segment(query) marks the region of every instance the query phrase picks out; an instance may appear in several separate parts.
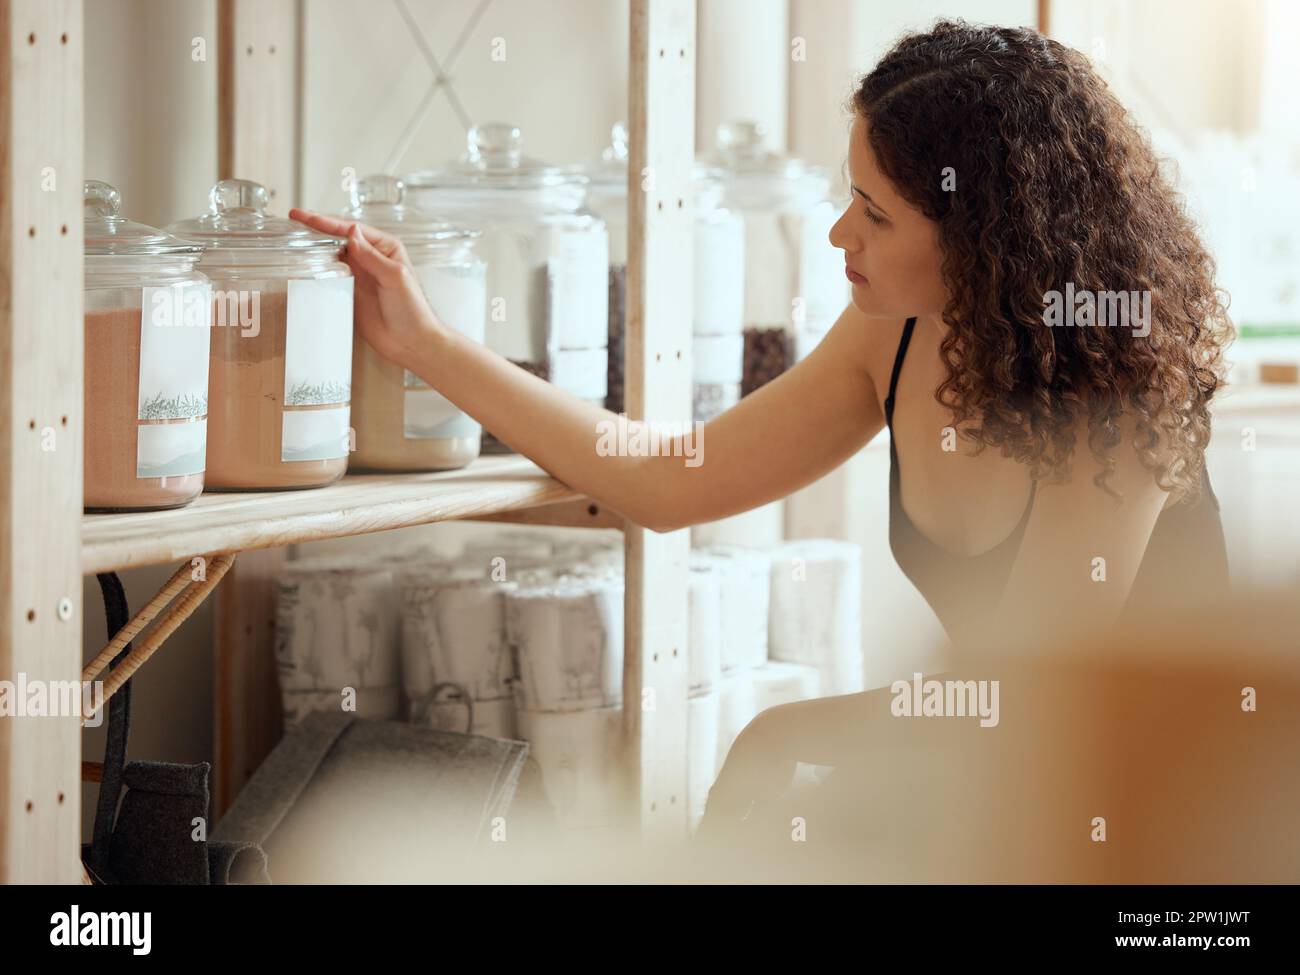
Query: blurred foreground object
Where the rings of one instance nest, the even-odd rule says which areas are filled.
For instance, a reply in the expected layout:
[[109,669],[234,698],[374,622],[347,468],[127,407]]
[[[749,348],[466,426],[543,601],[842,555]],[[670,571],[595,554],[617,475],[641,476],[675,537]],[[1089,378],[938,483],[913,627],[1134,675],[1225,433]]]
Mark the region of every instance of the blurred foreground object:
[[845,733],[861,736],[860,761],[838,767],[816,787],[792,787],[700,851],[697,866],[683,869],[684,879],[769,881],[1143,883],[1295,883],[1300,874],[1300,658],[1300,614],[1295,588],[1196,608],[1171,627],[1115,633],[1084,647],[1069,641],[1017,655],[994,652],[964,659],[956,670],[927,679],[998,682],[996,725],[982,726],[980,717],[893,717],[890,704],[913,691],[886,688],[860,696],[862,716]]

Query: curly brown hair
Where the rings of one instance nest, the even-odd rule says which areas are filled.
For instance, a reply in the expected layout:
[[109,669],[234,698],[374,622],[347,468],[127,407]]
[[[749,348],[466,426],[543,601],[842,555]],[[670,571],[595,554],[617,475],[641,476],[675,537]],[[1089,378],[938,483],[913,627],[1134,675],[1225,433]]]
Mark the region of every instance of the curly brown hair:
[[[1214,284],[1214,263],[1159,164],[1148,139],[1082,54],[1028,29],[977,26],[945,19],[928,31],[904,36],[861,81],[851,103],[863,120],[879,167],[905,199],[938,224],[949,299],[942,316],[950,329],[939,348],[949,373],[935,394],[969,440],[1030,465],[1034,477],[1059,481],[1068,476],[1077,426],[1086,414],[1090,449],[1102,468],[1093,481],[1108,492],[1122,415],[1135,426],[1137,452],[1161,487],[1188,501],[1198,497],[1210,422],[1208,403],[1223,381],[1222,350],[1232,333],[1224,298]],[[1142,339],[1124,327],[1045,327],[1044,306],[1048,291],[1064,291],[1068,281],[1077,291],[1149,291],[1151,303],[1150,333]],[[956,189],[944,189],[947,166],[955,173]]]

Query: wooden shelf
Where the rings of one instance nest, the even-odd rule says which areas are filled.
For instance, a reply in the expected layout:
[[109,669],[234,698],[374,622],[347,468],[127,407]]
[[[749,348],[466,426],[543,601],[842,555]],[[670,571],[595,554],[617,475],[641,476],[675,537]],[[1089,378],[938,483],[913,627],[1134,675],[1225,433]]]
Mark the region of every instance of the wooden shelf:
[[[203,553],[244,552],[214,592],[214,808],[218,813],[282,736],[273,642],[277,575],[289,544],[459,519],[624,529],[626,562],[623,698],[632,702],[653,686],[658,704],[653,717],[628,709],[620,758],[630,799],[623,820],[659,842],[686,838],[688,667],[679,649],[688,639],[687,532],[655,533],[584,497],[520,456],[484,458],[462,471],[417,475],[357,475],[319,490],[204,495],[188,507],[169,511],[83,516],[79,489],[83,456],[84,340],[82,197],[85,86],[103,81],[84,77],[84,0],[4,0],[0,10],[0,88],[0,183],[14,232],[0,237],[0,276],[8,289],[0,308],[0,373],[4,388],[0,505],[6,540],[0,551],[1,676],[24,673],[72,682],[80,677],[86,654],[76,608],[83,574],[184,561]],[[629,12],[629,168],[633,174],[655,167],[655,191],[629,194],[625,401],[630,416],[690,417],[691,369],[677,350],[690,347],[690,295],[671,285],[688,277],[692,259],[691,181],[696,52],[694,0],[631,0]],[[297,0],[218,0],[217,19],[217,174],[255,179],[270,188],[283,209],[301,195],[300,175],[322,162],[305,154],[296,88],[302,76],[303,5]],[[5,722],[0,732],[0,883],[80,883],[82,728],[74,721]],[[31,173],[59,171],[58,186],[41,187]]]
[[[254,493],[205,493],[187,507],[162,511],[84,515],[82,531],[82,571],[87,574],[148,565],[175,562],[201,554],[277,547],[294,543],[374,532],[455,519],[495,519],[574,524],[572,505],[586,499],[522,456],[484,456],[462,470],[422,474],[349,475],[326,488]],[[554,518],[510,515],[558,505]],[[592,512],[591,524],[612,526],[611,513]]]

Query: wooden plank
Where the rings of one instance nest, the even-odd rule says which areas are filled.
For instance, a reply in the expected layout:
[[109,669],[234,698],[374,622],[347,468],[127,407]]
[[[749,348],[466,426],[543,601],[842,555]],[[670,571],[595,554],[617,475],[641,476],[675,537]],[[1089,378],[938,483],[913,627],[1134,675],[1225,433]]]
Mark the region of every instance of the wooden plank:
[[[462,470],[421,474],[381,475],[348,475],[329,487],[296,491],[202,494],[190,506],[164,511],[85,515],[81,564],[86,573],[180,561],[197,554],[224,551],[246,551],[525,509],[579,499],[577,492],[553,478],[522,456],[483,457]],[[238,572],[239,562],[229,571]]]
[[[694,0],[633,0],[630,19],[629,152],[629,255],[627,285],[626,395],[629,417],[664,422],[691,419],[692,274],[694,209],[691,182],[694,148],[696,10]],[[646,840],[681,840],[687,832],[687,594],[689,530],[659,534],[629,523],[625,530],[625,600],[624,733],[635,821]]]
[[[0,385],[4,397],[0,417],[0,680],[80,681],[82,624],[79,538],[83,471],[83,228],[82,217],[83,48],[81,0],[0,0]],[[0,717],[0,883],[79,883],[81,719],[76,715]]]
[[220,0],[218,10],[218,170],[220,178],[246,178],[266,185],[271,197],[272,209],[283,215],[297,201],[298,88],[299,6],[296,0]]
[[521,510],[474,516],[463,520],[559,527],[598,528],[624,530],[626,523],[623,515],[584,498],[579,500],[530,508]]
[[285,549],[277,548],[241,554],[215,592],[214,623],[214,746],[213,815],[218,820],[283,734],[283,718],[274,645],[279,572],[285,560]]

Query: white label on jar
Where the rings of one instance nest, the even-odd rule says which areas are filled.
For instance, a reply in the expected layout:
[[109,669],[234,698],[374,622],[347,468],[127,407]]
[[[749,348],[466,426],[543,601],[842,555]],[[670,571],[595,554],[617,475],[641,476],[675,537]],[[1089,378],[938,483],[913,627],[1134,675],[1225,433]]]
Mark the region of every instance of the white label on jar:
[[332,459],[348,456],[350,429],[349,430],[350,406],[285,410],[283,415],[281,460],[288,462]]
[[191,475],[205,471],[206,428],[211,308],[211,290],[207,282],[165,287],[145,287],[142,296],[137,439],[137,478]]
[[730,214],[723,218],[715,218],[697,222],[695,234],[694,288],[695,301],[694,332],[698,335],[740,334],[743,328],[744,298],[745,294],[744,237],[743,221],[737,216]]
[[796,315],[802,314],[802,320],[793,320],[796,327],[809,329],[815,332],[823,330],[836,320],[851,300],[850,286],[844,273],[842,255],[829,241],[829,233],[838,216],[832,204],[824,201],[808,212],[803,221],[802,240],[799,257],[799,294],[804,300],[803,308]]
[[692,346],[692,362],[693,382],[701,384],[722,384],[739,383],[743,380],[744,364],[744,341],[742,333],[733,335],[694,336]]
[[606,348],[582,350],[559,350],[552,356],[550,364],[550,381],[556,386],[584,399],[603,400],[607,393],[608,377],[608,353]]
[[[416,269],[417,277],[430,306],[440,321],[466,337],[481,343],[485,340],[486,290],[485,268],[481,265],[463,266],[426,266]],[[437,439],[473,436],[481,432],[480,425],[409,370],[404,370],[404,438],[409,439]]]
[[436,439],[473,436],[481,431],[480,425],[435,390],[426,387],[404,389],[404,436],[408,439]]
[[744,245],[745,279],[744,320],[746,326],[769,327],[789,323],[797,276],[800,218],[793,214],[747,210],[744,215]]
[[547,349],[592,349],[606,346],[608,341],[608,239],[602,228],[595,231],[556,231],[550,235],[550,248],[547,258],[548,321]]
[[416,268],[416,275],[428,303],[439,320],[452,329],[480,343],[485,340],[486,300],[486,268],[480,264],[470,265],[425,265]]
[[281,460],[285,462],[346,457],[349,446],[348,428],[353,338],[353,277],[289,280],[287,294],[285,368]]

